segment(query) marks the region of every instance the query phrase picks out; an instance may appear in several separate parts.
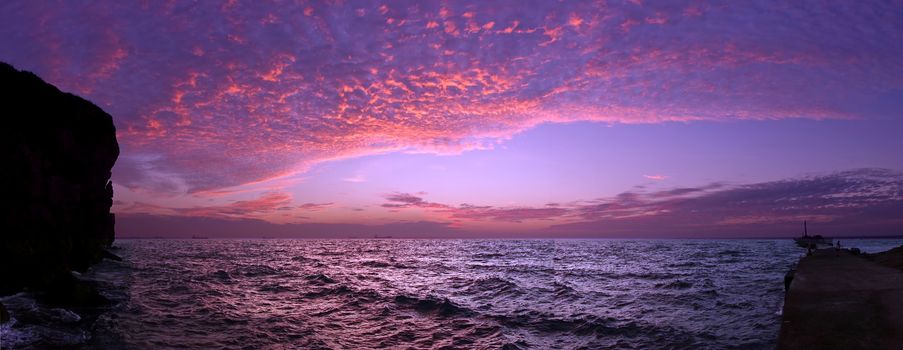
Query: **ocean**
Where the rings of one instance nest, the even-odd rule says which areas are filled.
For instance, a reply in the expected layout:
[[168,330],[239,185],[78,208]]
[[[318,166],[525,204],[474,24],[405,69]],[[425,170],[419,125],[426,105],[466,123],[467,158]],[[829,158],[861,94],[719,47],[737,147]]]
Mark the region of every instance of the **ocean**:
[[[15,320],[2,326],[0,347],[31,349],[51,347],[98,349],[360,349],[364,348],[447,349],[721,349],[725,348],[770,349],[776,345],[783,299],[783,276],[804,252],[788,240],[261,240],[117,240],[114,252],[124,258],[123,262],[104,261],[80,277],[95,281],[115,305],[104,309],[72,310],[40,306],[26,292],[0,298]],[[843,240],[843,245],[878,252],[903,244],[903,240]]]

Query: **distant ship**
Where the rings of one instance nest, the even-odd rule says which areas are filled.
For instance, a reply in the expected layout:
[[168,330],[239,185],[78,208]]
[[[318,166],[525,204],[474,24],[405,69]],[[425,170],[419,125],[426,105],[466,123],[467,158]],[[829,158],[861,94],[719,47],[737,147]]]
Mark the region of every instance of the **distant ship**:
[[194,235],[190,238],[193,239],[209,239],[209,237],[203,236]]
[[816,248],[820,245],[825,246],[825,245],[829,246],[833,245],[833,239],[825,237],[819,235],[809,236],[807,230],[807,223],[808,222],[804,221],[804,234],[800,237],[794,238],[794,242],[799,246],[805,248],[811,247]]

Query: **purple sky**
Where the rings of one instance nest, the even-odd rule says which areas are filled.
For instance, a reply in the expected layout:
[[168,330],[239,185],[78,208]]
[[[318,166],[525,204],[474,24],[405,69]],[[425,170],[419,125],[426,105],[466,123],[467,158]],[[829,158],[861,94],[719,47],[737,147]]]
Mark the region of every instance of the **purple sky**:
[[672,237],[786,236],[796,234],[803,219],[829,235],[903,234],[903,1],[631,1],[400,2],[126,1],[92,2],[5,1],[0,4],[0,59],[96,103],[115,117],[122,153],[113,174],[119,236],[373,236]]

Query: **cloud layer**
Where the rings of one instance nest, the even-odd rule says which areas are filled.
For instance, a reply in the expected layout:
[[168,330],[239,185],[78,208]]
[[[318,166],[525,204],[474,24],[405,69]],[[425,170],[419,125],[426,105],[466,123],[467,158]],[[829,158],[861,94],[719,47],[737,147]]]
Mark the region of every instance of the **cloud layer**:
[[[256,212],[274,212],[282,210],[280,194],[267,194],[257,200],[236,202],[223,207],[192,208],[152,214],[125,214],[117,219],[119,232],[126,236],[185,236],[201,232],[226,236],[335,237],[369,237],[374,234],[401,237],[650,237],[785,237],[800,233],[802,220],[808,220],[816,233],[831,235],[903,235],[903,173],[881,169],[860,169],[824,175],[746,185],[728,185],[716,183],[705,186],[655,191],[630,191],[612,197],[565,203],[550,203],[540,207],[501,207],[464,204],[456,205],[430,202],[421,197],[427,194],[390,193],[384,196],[383,207],[399,211],[423,211],[434,215],[432,220],[402,221],[376,225],[342,224],[273,224],[258,220],[229,215],[235,207]],[[539,223],[533,229],[516,231],[475,229],[462,224],[475,222],[514,223]]]
[[[898,1],[859,1],[852,5],[758,0],[728,3],[705,3],[697,1],[453,2],[446,3],[417,1],[321,3],[189,2],[104,3],[9,1],[0,5],[0,59],[33,71],[60,87],[86,96],[115,116],[125,152],[114,173],[116,181],[132,188],[175,193],[214,190],[292,174],[320,161],[399,150],[446,153],[487,147],[540,123],[586,120],[614,123],[653,123],[671,121],[800,118],[883,118],[900,110],[903,72],[902,7]],[[520,212],[462,209],[460,215],[505,218],[554,216],[560,210],[552,207]]]
[[903,212],[903,173],[880,169],[861,169],[825,175],[738,186],[728,186],[717,184],[696,188],[685,188],[649,193],[626,192],[614,198],[596,200],[574,208],[582,221],[552,226],[549,231],[591,236],[603,232],[609,235],[633,237],[648,235],[713,237],[722,236],[785,236],[800,232],[800,223],[805,220],[815,223],[823,234],[860,235],[903,235],[903,219],[897,214]]

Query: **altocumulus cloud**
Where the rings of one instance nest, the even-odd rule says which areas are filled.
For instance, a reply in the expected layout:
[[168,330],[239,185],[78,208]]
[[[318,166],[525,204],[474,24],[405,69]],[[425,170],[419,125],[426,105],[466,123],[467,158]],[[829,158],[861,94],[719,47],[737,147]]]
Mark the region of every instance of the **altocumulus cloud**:
[[[65,90],[82,94],[115,115],[125,156],[114,171],[117,183],[155,191],[194,192],[223,188],[294,174],[320,161],[399,150],[446,153],[482,148],[540,123],[585,120],[612,123],[649,123],[702,120],[886,117],[903,107],[887,94],[901,89],[903,46],[899,4],[893,1],[861,1],[838,12],[816,0],[793,2],[756,0],[713,5],[692,1],[642,2],[633,1],[437,2],[409,1],[293,4],[253,2],[58,3],[51,6],[35,1],[6,1],[0,4],[0,58],[36,73]],[[524,212],[524,216],[543,217],[556,211]],[[489,217],[509,218],[508,212]]]

